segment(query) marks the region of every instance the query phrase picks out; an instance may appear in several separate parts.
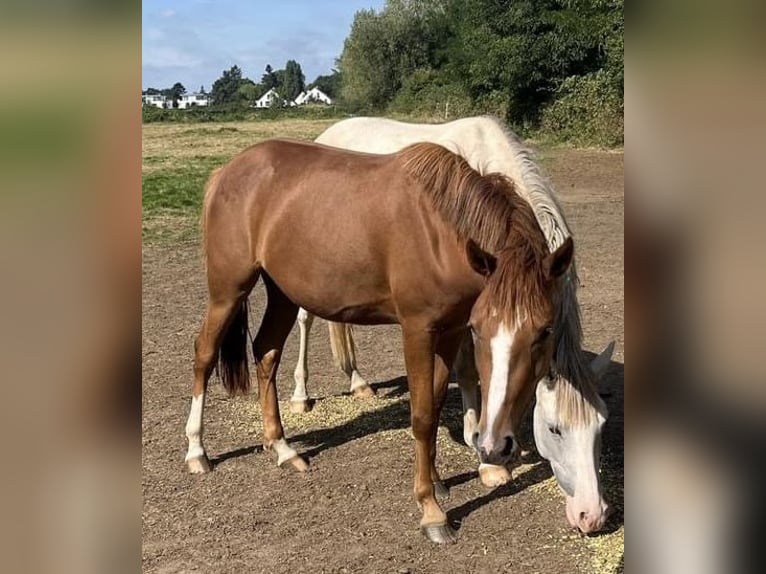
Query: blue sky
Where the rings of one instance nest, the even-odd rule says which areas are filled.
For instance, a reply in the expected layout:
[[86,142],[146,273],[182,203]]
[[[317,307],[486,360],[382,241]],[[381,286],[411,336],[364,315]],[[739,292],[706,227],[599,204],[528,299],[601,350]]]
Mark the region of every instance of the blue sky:
[[239,64],[244,74],[258,83],[267,63],[275,69],[283,68],[289,58],[301,64],[307,83],[313,81],[317,75],[330,73],[341,50],[356,11],[365,8],[382,9],[385,0],[250,0],[157,0],[143,2],[142,25],[142,87],[166,88],[179,80],[189,92],[196,91],[203,85],[208,92],[223,70]]

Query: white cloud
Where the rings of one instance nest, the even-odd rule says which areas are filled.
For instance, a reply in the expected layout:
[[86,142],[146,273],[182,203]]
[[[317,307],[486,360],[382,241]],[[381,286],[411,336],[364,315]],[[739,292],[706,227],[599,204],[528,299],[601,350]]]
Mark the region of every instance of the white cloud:
[[176,11],[171,9],[167,9],[160,12],[160,16],[167,19],[172,18],[176,15]]
[[202,63],[202,59],[190,53],[178,48],[167,46],[156,46],[145,50],[143,54],[143,63],[154,68],[189,68],[197,66]]

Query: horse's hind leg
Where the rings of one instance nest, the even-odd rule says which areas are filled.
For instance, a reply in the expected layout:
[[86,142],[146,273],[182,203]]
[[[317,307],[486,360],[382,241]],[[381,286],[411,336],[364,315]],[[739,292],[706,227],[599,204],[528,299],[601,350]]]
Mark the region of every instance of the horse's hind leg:
[[307,357],[309,336],[314,317],[311,313],[302,308],[298,312],[297,322],[298,321],[300,340],[299,355],[298,360],[294,374],[295,386],[294,391],[289,404],[290,412],[299,413],[307,412],[310,408],[306,386],[308,378],[308,359]]
[[337,365],[344,373],[350,382],[350,390],[353,395],[358,398],[368,398],[374,396],[375,392],[361,375],[358,370],[356,362],[355,349],[355,345],[353,337],[352,326],[344,323],[328,322],[328,326],[332,353]]
[[188,449],[185,460],[190,473],[202,473],[210,471],[211,467],[203,445],[203,414],[207,385],[216,361],[225,330],[237,313],[241,312],[242,294],[233,292],[229,294],[211,295],[201,330],[195,341],[194,374],[191,407],[185,430],[188,441]]
[[299,308],[287,298],[268,276],[263,275],[267,290],[268,302],[261,324],[253,344],[260,398],[263,416],[263,433],[264,447],[276,451],[278,457],[277,464],[281,466],[288,461],[299,471],[305,471],[308,465],[286,442],[280,416],[276,384],[276,377],[283,347],[295,321]]

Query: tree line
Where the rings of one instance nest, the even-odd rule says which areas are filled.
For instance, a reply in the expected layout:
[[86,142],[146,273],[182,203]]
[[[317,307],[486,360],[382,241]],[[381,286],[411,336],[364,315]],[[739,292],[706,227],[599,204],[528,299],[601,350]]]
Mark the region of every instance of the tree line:
[[[308,87],[305,82],[305,76],[299,63],[294,60],[288,60],[284,68],[275,70],[269,63],[266,67],[259,83],[243,76],[242,69],[236,65],[222,72],[222,76],[215,80],[209,94],[211,105],[231,108],[251,106],[271,89],[275,90],[284,103],[292,101],[305,90],[316,86],[331,98],[337,97],[339,90],[339,77],[335,69],[331,75],[319,75]],[[177,107],[177,100],[187,91],[181,83],[177,83],[171,88],[163,89],[149,88],[142,93],[147,95],[158,94],[164,95],[173,102],[173,107]],[[204,86],[200,88],[200,93],[205,93]]]
[[624,40],[623,0],[388,0],[382,10],[358,10],[337,64],[341,80],[340,98],[351,111],[370,112],[391,111],[408,114],[453,117],[475,113],[495,113],[524,134],[541,129],[558,134],[562,139],[609,144],[623,142]]

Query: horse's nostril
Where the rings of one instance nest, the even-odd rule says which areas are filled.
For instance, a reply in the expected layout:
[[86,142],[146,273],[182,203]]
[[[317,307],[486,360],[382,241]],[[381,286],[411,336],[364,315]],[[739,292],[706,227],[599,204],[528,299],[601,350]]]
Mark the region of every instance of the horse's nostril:
[[503,456],[507,456],[511,454],[513,450],[514,445],[513,440],[511,437],[507,437],[505,443],[502,453]]

